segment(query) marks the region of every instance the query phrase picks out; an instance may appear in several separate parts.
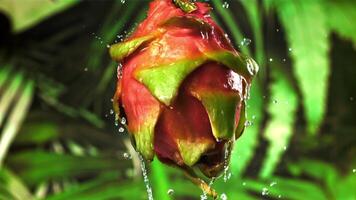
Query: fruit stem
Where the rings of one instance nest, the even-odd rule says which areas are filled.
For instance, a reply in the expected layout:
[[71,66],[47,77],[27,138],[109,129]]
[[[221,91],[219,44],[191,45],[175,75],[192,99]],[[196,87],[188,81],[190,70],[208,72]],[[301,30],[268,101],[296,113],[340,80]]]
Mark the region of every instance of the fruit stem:
[[174,4],[185,12],[188,13],[190,13],[198,9],[197,8],[197,7],[194,2],[191,2],[191,0],[173,0]]

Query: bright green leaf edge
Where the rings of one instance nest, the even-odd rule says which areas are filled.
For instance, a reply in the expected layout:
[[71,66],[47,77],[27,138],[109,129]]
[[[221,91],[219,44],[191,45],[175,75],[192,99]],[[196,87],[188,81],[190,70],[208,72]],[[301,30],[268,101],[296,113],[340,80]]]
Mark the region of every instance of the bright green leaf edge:
[[151,34],[147,35],[140,37],[116,44],[112,45],[109,50],[110,55],[112,59],[118,62],[119,62],[124,58],[132,53],[144,43],[154,38],[155,36],[155,34]]

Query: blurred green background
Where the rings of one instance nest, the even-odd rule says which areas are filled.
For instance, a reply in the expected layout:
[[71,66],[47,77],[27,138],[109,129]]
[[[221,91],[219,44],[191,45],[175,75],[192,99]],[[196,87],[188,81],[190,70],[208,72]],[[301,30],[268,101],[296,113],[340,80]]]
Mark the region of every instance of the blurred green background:
[[[103,1],[45,0],[0,0],[0,200],[30,200],[37,199],[62,200],[147,199],[146,187],[143,180],[139,160],[131,147],[128,134],[120,129],[120,124],[115,124],[111,99],[115,89],[117,64],[109,59],[107,46],[125,38],[146,15],[149,0],[107,0]],[[236,143],[229,168],[223,176],[212,184],[222,200],[277,199],[316,200],[356,200],[356,1],[308,0],[209,0],[213,10],[212,16],[226,31],[237,49],[255,58],[261,69],[251,89],[251,97],[248,103],[248,123],[244,134]],[[181,171],[161,164],[156,160],[147,167],[154,200],[178,200],[201,199],[202,192],[185,178]]]

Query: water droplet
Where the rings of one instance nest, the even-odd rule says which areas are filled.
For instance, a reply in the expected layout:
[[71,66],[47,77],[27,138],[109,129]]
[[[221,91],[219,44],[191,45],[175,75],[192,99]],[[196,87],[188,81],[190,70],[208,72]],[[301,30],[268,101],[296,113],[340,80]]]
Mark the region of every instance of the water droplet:
[[243,182],[242,185],[245,186],[246,186],[246,182]]
[[281,198],[283,196],[279,195],[278,194],[278,198]]
[[147,173],[146,167],[145,165],[144,158],[140,154],[138,155],[141,165],[142,174],[144,179],[144,183],[146,187],[147,197],[148,195],[148,200],[153,200],[153,196],[152,189],[150,185],[149,179]]
[[229,3],[225,1],[222,5],[223,8],[229,8]]
[[279,29],[277,27],[276,32],[279,32]]
[[253,59],[249,58],[245,59],[245,60],[248,71],[251,74],[249,75],[253,75],[257,74],[258,70],[259,70],[259,66],[257,64]]
[[254,114],[252,117],[253,120],[257,118],[256,117]]
[[121,120],[121,124],[125,125],[127,121],[125,117],[122,117]]
[[132,157],[129,153],[125,152],[124,154],[123,152],[123,157],[126,159],[131,159]]
[[279,102],[277,100],[273,100],[273,103],[276,104]]
[[283,150],[287,150],[287,146],[285,146],[284,145]]
[[121,0],[121,3],[124,4],[125,4],[126,0]]
[[108,44],[105,46],[108,48],[110,48],[110,45]]
[[271,58],[269,58],[269,61],[272,62],[274,60]]
[[276,182],[271,182],[270,185],[270,187],[272,187],[278,183]]
[[285,58],[281,61],[286,62],[286,59]]
[[269,192],[268,188],[264,187],[262,190],[261,194],[263,195],[261,196],[266,196],[270,193]]
[[243,41],[240,42],[241,46],[247,46],[251,43],[251,39],[247,38],[244,38]]
[[114,124],[116,125],[114,126],[116,126],[120,125],[119,124],[116,120]]
[[113,115],[114,114],[114,110],[112,109],[110,109],[110,114]]
[[292,48],[288,48],[288,51],[292,51]]
[[200,32],[202,39],[209,39],[209,35],[208,32],[204,32],[202,31]]
[[169,195],[173,195],[174,194],[174,190],[172,189],[168,189],[167,194]]
[[88,68],[84,68],[85,73],[87,70],[88,72]]
[[223,192],[220,196],[220,199],[223,200],[227,200],[228,199],[226,194],[224,193]]
[[351,102],[352,101],[354,100],[354,97],[351,97],[349,98]]
[[121,133],[125,132],[124,131],[124,128],[122,127],[121,127],[117,130]]
[[247,127],[252,125],[252,123],[253,122],[246,120],[244,124],[246,128]]
[[356,173],[356,169],[353,169],[352,172],[355,173]]

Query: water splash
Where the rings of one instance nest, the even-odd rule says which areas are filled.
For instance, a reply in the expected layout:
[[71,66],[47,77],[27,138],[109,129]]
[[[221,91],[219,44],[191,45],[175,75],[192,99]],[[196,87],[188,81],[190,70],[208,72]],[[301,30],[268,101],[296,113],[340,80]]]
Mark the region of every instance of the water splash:
[[261,196],[266,196],[270,193],[269,192],[268,188],[264,187],[262,190],[261,194],[263,195]]
[[229,157],[231,149],[230,149],[232,144],[230,143],[232,142],[228,142],[227,141],[225,150],[224,155],[224,174],[223,178],[224,182],[227,182],[231,176],[231,173],[228,173],[229,169]]
[[251,39],[247,38],[242,38],[244,39],[240,42],[241,46],[246,46],[251,45],[249,44],[253,41]]
[[148,198],[148,200],[154,200],[153,197],[152,188],[151,188],[148,176],[147,171],[145,164],[144,158],[139,154],[138,156],[140,161],[142,173],[144,179],[144,183],[145,185]]
[[229,9],[229,3],[225,1],[222,5],[222,7],[227,9],[228,7]]
[[[207,193],[204,191],[202,195],[200,195],[200,200],[207,200],[208,198]],[[210,181],[208,185],[210,188],[212,186],[215,180],[214,176]]]

